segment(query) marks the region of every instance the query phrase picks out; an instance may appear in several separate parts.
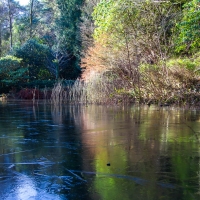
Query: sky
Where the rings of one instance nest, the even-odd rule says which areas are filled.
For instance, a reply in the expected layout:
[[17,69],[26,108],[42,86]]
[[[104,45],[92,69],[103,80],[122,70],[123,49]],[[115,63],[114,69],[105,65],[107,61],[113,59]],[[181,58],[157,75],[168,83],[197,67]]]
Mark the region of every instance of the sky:
[[18,0],[21,6],[22,5],[26,5],[31,1],[29,0]]

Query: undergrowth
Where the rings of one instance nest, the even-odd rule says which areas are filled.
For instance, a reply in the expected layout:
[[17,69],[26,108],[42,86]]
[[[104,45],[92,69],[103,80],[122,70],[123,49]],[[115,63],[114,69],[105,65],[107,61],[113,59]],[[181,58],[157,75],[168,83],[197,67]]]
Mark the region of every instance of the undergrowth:
[[57,102],[84,103],[107,104],[117,104],[121,103],[125,104],[138,102],[141,103],[152,104],[150,103],[184,104],[200,105],[200,54],[197,54],[190,58],[177,58],[171,59],[166,62],[161,62],[155,65],[147,64],[140,65],[137,82],[135,82],[128,76],[122,73],[122,71],[116,68],[111,69],[93,74],[89,79],[83,80],[79,79],[70,84],[66,82],[56,84],[52,92],[52,101]]

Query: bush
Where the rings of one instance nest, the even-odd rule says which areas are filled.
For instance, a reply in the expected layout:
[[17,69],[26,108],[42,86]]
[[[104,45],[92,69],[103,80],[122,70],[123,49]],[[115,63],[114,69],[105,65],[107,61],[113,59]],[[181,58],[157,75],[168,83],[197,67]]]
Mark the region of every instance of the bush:
[[0,59],[0,75],[1,89],[1,91],[3,87],[11,88],[9,87],[14,86],[15,86],[22,82],[26,81],[27,77],[27,71],[28,69],[24,67],[22,67],[21,63],[21,59],[18,58],[13,56],[8,55],[8,56],[1,58]]
[[53,57],[51,54],[51,50],[45,45],[39,43],[38,41],[32,39],[30,40],[29,40],[23,45],[18,49],[14,52],[15,56],[22,59],[22,64],[27,67],[28,67],[29,75],[29,80],[31,81],[42,78],[40,77],[42,76],[40,75],[45,73],[45,78],[47,79],[51,79],[52,77],[53,76],[49,73],[46,72],[48,72],[47,65],[47,61],[48,59],[52,59],[53,61]]
[[18,58],[13,56],[8,55],[8,56],[0,58],[0,73],[7,73],[8,71],[16,69],[20,67],[21,59]]

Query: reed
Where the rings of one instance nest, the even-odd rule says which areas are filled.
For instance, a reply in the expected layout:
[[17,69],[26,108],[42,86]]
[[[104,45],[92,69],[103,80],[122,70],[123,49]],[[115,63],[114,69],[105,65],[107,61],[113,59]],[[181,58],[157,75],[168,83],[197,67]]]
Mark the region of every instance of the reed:
[[86,81],[79,79],[75,81],[67,80],[60,80],[55,84],[53,90],[52,88],[51,100],[54,104],[63,103],[73,103],[78,104],[76,103],[87,104],[106,104],[110,103],[123,102],[127,101],[126,97],[120,94],[123,89],[126,86],[112,74],[107,75],[103,74],[98,74],[91,78],[90,80]]
[[51,101],[55,104],[62,102],[62,98],[63,88],[62,80],[59,80],[54,86],[52,90],[51,97]]

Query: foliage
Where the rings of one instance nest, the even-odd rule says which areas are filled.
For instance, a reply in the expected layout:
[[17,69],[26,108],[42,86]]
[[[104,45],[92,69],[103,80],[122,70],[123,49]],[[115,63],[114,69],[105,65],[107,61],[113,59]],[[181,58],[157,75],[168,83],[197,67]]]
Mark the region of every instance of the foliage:
[[58,36],[58,41],[60,42],[61,46],[60,48],[66,50],[67,54],[69,54],[71,58],[71,62],[74,67],[76,67],[72,70],[77,72],[76,73],[78,76],[80,73],[80,68],[79,64],[80,64],[81,44],[80,30],[80,26],[81,8],[83,4],[83,0],[67,0],[69,1],[61,0],[57,0],[58,6],[58,8],[60,12],[60,16],[58,16],[57,22]]
[[22,65],[28,67],[29,71],[29,77],[31,81],[35,80],[36,79],[40,79],[42,73],[46,75],[41,79],[45,78],[47,79],[52,78],[52,76],[47,70],[47,59],[53,59],[50,49],[45,45],[41,44],[37,41],[33,39],[32,39],[30,40],[29,40],[23,45],[14,52],[15,56],[22,59]]
[[94,9],[100,1],[101,0],[85,0],[81,10],[82,11],[81,18],[80,28],[81,42],[81,53],[82,57],[84,57],[88,49],[88,48],[92,46],[94,41],[93,40],[92,34],[93,34],[95,28],[94,21],[92,17],[92,14]]
[[[197,93],[199,80],[198,73],[199,62],[194,58],[180,58],[168,59],[173,55],[174,41],[176,23],[179,22],[182,11],[182,6],[186,1],[163,1],[159,2],[145,1],[120,0],[114,1],[103,0],[94,8],[93,17],[96,27],[94,31],[94,45],[88,49],[84,59],[82,59],[83,63],[84,71],[83,77],[89,82],[94,81],[94,86],[97,80],[92,78],[93,72],[97,73],[104,66],[109,73],[114,75],[115,79],[111,79],[104,84],[100,81],[104,86],[99,92],[107,94],[108,90],[110,95],[107,95],[107,101],[116,102],[124,102],[131,99],[142,102],[146,102],[150,101],[157,102],[162,102],[166,101],[171,103],[189,101],[187,102],[197,101],[193,99]],[[107,80],[107,76],[108,72],[101,70],[102,76],[102,80]],[[121,86],[116,86],[119,82]],[[106,49],[102,51],[102,47]]]
[[23,88],[34,88],[36,87],[41,89],[42,88],[49,87],[47,88],[52,88],[54,86],[55,82],[55,80],[34,80],[36,81],[20,83],[20,87]]
[[94,35],[96,39],[100,39],[101,35],[108,34],[112,38],[116,38],[118,41],[117,46],[121,41],[118,40],[123,38],[122,42],[125,41],[125,35],[128,35],[129,40],[132,34],[135,39],[144,37],[143,41],[147,37],[152,37],[155,33],[159,39],[164,42],[167,36],[168,31],[172,28],[173,22],[169,21],[174,17],[176,17],[175,12],[178,12],[177,8],[173,7],[175,6],[169,2],[156,3],[148,1],[144,2],[138,2],[130,0],[118,0],[116,1],[112,0],[108,1],[104,0],[98,4],[93,13],[94,18],[96,27]]
[[181,53],[191,53],[196,52],[199,50],[200,46],[200,36],[199,38],[200,32],[200,24],[199,26],[200,20],[200,0],[192,0],[185,4],[184,5],[182,21],[177,24],[177,28],[179,32],[178,39],[176,43],[176,52]]
[[5,72],[19,68],[20,66],[21,59],[18,58],[13,56],[8,55],[5,57],[0,58],[0,70],[1,74],[3,72]]
[[13,56],[8,56],[0,58],[0,79],[1,83],[2,83],[7,86],[15,86],[20,83],[25,81],[27,78],[27,69],[26,67],[22,67],[21,63],[21,59],[18,58]]
[[60,17],[58,20],[58,28],[60,32],[59,35],[64,43],[62,43],[70,53],[71,53],[75,56],[79,56],[80,55],[79,50],[80,52],[80,44],[79,27],[81,12],[81,7],[83,3],[83,1],[81,0],[67,0],[69,1],[61,0],[57,0],[58,4],[58,7],[60,11],[61,16]]
[[158,2],[144,1],[138,2],[130,0],[119,0],[115,1],[113,0],[109,1],[103,0],[97,6],[94,11],[93,15],[95,22],[96,28],[94,32],[94,39],[107,47],[116,54],[119,61],[118,67],[119,66],[125,65],[121,63],[126,63],[130,75],[134,78],[132,74],[137,73],[138,67],[141,63],[157,63],[160,59],[164,60],[167,59],[172,51],[173,47],[172,37],[176,19],[180,10],[172,3],[167,1],[165,2]]
[[[30,87],[50,85],[62,78],[75,80],[83,71],[82,78],[88,83],[83,86],[81,81],[74,85],[76,89],[70,89],[72,98],[84,90],[84,99],[89,102],[95,102],[99,103],[137,101],[143,102],[150,101],[165,101],[175,102],[175,99],[179,101],[191,101],[189,95],[193,96],[198,89],[200,58],[198,53],[200,44],[199,35],[199,25],[200,17],[199,0],[144,1],[128,0],[50,0],[31,0],[29,5],[21,6],[14,0],[1,0],[0,5],[0,52],[1,64],[8,67],[1,67],[0,74],[1,87],[11,86],[17,84],[21,87]],[[11,53],[14,57],[10,60],[4,56]],[[177,57],[181,54],[187,55],[187,57]]]
[[187,69],[193,71],[195,70],[198,65],[198,63],[188,58],[177,58],[175,59],[171,59],[167,61],[166,65],[170,67],[178,66],[178,67]]
[[106,49],[104,46],[97,42],[95,42],[93,46],[89,47],[85,56],[82,60],[81,66],[82,68],[82,73],[81,77],[86,81],[93,77],[95,73],[96,74],[101,73],[108,70],[109,70],[108,64],[107,63],[108,59],[105,58],[105,55],[107,51],[107,47]]
[[[81,42],[79,25],[80,23],[82,0],[71,1],[59,0],[53,0],[49,1],[45,0],[40,1],[36,0],[31,0],[29,5],[20,7],[16,0],[10,0],[9,6],[7,0],[2,0],[0,3],[0,10],[1,14],[0,19],[0,56],[6,55],[11,47],[12,46],[15,51],[14,55],[22,59],[22,65],[30,67],[29,68],[30,81],[40,79],[52,78],[52,74],[56,76],[56,71],[52,68],[57,68],[52,61],[55,60],[58,62],[59,72],[56,77],[75,78],[80,74],[80,69],[79,65],[80,59]],[[30,44],[34,46],[32,50],[27,45],[31,43],[29,39],[35,40],[35,44]],[[48,62],[45,63],[44,56],[47,52],[47,58]],[[49,48],[50,54],[43,48],[45,43],[45,48]],[[39,56],[38,52],[41,51],[43,55]],[[64,57],[65,62],[62,61]],[[9,8],[11,12],[9,13]]]

